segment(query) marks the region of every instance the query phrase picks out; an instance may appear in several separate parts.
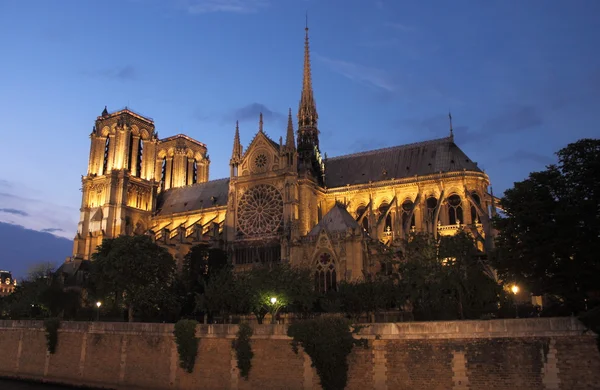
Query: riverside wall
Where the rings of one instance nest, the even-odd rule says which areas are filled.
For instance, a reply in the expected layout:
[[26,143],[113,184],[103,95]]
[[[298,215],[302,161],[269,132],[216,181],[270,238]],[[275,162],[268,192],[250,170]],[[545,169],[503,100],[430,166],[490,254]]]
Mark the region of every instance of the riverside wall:
[[[196,333],[200,339],[194,372],[190,374],[179,368],[172,324],[63,322],[60,329],[56,354],[46,352],[45,332],[41,321],[0,321],[0,376],[120,389],[320,389],[318,377],[309,357],[301,351],[297,355],[292,351],[285,325],[256,325],[251,343],[254,353],[249,380],[240,377],[231,343],[237,331],[237,325],[199,325]],[[536,318],[480,321],[378,323],[361,330],[361,336],[369,340],[367,348],[356,347],[349,357],[348,389],[424,389],[532,389],[600,389],[600,357],[595,336],[574,318]]]

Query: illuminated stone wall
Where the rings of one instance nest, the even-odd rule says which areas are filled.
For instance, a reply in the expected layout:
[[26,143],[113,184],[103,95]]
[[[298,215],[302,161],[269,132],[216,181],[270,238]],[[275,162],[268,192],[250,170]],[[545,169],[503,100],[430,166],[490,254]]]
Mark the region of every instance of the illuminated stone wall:
[[[102,386],[117,388],[176,389],[319,389],[318,378],[309,357],[302,352],[297,355],[292,352],[285,325],[256,325],[252,345],[254,354],[249,381],[239,377],[231,344],[237,330],[236,325],[200,325],[198,329],[200,340],[197,360],[193,373],[189,374],[178,367],[178,358],[172,324],[114,323],[62,323],[56,355],[47,354],[42,323],[38,321],[0,321],[0,344],[4,352],[0,355],[0,376],[25,378],[56,382]],[[600,382],[600,357],[593,334],[584,332],[583,326],[573,318],[540,318],[536,319],[415,323],[391,323],[373,324],[360,333],[370,341],[367,348],[356,348],[349,357],[349,374],[348,389],[508,389],[597,389]]]

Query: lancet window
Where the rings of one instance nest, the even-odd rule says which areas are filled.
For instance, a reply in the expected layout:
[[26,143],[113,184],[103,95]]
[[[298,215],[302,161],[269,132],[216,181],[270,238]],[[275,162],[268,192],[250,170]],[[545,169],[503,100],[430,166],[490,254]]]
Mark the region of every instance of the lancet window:
[[109,155],[110,141],[110,137],[107,135],[105,143],[104,153],[103,164],[103,174],[106,174],[107,172]]
[[364,230],[368,232],[369,228],[369,222],[368,218],[367,209],[365,206],[360,206],[357,210],[357,218],[363,217],[361,224]]
[[322,293],[333,290],[337,290],[337,276],[335,262],[330,253],[324,252],[319,255],[316,262],[316,269],[314,275],[315,291]]
[[427,209],[427,213],[428,221],[432,223],[435,222],[434,219],[435,213],[435,209],[437,206],[438,200],[434,197],[432,196],[427,199],[426,203]]
[[165,188],[166,173],[167,165],[167,161],[166,157],[163,157],[163,159],[161,169],[161,175],[160,184],[162,189],[164,190]]
[[459,195],[454,194],[447,198],[448,208],[448,219],[450,225],[457,224],[461,224],[463,221],[463,212],[461,204],[461,199]]
[[140,138],[137,145],[138,149],[138,154],[136,164],[136,176],[139,177],[141,176],[142,165],[143,151],[143,140]]

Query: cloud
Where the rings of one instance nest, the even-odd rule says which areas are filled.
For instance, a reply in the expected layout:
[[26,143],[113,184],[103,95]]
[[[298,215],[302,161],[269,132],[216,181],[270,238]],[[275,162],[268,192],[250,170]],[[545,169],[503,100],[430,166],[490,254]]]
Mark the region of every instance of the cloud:
[[45,228],[47,229],[42,229],[41,232],[51,233],[60,232],[64,232],[64,230],[60,228]]
[[494,134],[500,133],[507,134],[517,133],[534,128],[544,123],[543,120],[538,109],[536,107],[529,105],[517,105],[506,110],[500,114],[486,121],[483,126],[484,131]]
[[113,80],[122,81],[129,81],[137,79],[137,72],[135,68],[129,64],[124,66],[116,67],[108,69],[104,69],[92,72],[92,76]]
[[367,85],[393,92],[397,90],[397,86],[390,75],[385,71],[380,69],[368,67],[360,64],[325,57],[315,53],[314,57],[326,64],[330,69],[354,81]]
[[238,120],[241,122],[248,121],[255,121],[258,125],[259,117],[261,111],[263,115],[263,120],[269,120],[271,119],[277,121],[287,120],[287,116],[283,114],[273,111],[263,104],[259,103],[252,103],[245,106],[236,109],[232,112],[224,116],[224,120],[229,123]]
[[181,3],[184,9],[185,9],[192,14],[198,14],[218,12],[243,13],[251,13],[256,12],[263,8],[267,7],[269,4],[269,0],[183,0]]
[[[42,231],[52,225],[53,230],[48,232],[61,237],[72,239],[76,231],[78,210],[74,207],[69,207],[48,202],[44,198],[44,194],[38,189],[27,188],[19,183],[0,179],[0,203],[3,207],[0,211],[0,221],[14,225],[19,225],[32,230]],[[23,196],[20,194],[40,194],[33,197]],[[34,197],[39,195],[39,199]]]
[[532,161],[544,166],[546,166],[556,162],[554,159],[549,156],[539,154],[531,151],[523,150],[519,149],[513,153],[501,159],[500,162],[505,162],[520,163],[526,161]]
[[0,212],[2,212],[17,215],[25,216],[26,217],[30,215],[26,212],[21,210],[10,208],[0,208]]

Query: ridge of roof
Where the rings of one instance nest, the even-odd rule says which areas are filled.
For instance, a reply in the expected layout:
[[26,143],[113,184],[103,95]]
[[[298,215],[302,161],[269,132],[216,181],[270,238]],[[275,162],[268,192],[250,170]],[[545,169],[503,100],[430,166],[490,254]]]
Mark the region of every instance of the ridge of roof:
[[445,141],[449,142],[453,142],[452,137],[446,137],[442,138],[436,139],[431,140],[423,141],[413,143],[377,149],[370,150],[344,155],[332,157],[328,157],[326,161],[334,160],[338,160],[342,159],[355,157],[366,156],[380,153],[384,152],[400,150],[405,149],[409,149],[423,146],[436,144],[441,143]]
[[206,144],[205,144],[190,137],[182,133],[164,138],[159,140],[160,143],[166,142],[177,139],[178,138],[182,138],[194,143],[198,145],[206,148]]

